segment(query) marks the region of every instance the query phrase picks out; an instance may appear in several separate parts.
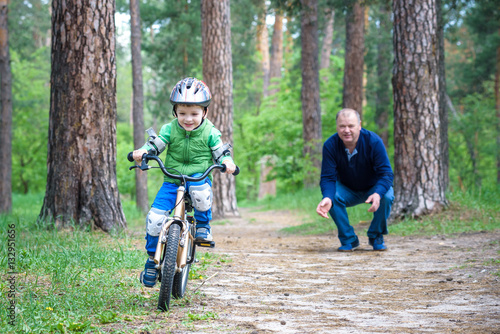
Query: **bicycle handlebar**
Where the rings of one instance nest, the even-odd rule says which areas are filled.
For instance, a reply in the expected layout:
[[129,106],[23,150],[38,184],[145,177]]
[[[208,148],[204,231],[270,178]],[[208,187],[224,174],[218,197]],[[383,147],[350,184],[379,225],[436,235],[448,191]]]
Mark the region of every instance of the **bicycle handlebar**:
[[[226,170],[226,165],[213,165],[208,168],[201,176],[195,177],[190,176],[173,174],[169,172],[165,166],[162,161],[158,156],[150,154],[144,154],[142,157],[142,164],[129,167],[129,171],[135,168],[139,168],[142,170],[147,170],[153,168],[146,164],[150,160],[155,160],[158,164],[163,173],[167,176],[174,179],[195,182],[201,181],[205,179],[214,169],[219,169],[223,174]],[[131,152],[127,155],[127,159],[131,162],[134,162],[133,156],[133,152]],[[239,174],[240,170],[238,166],[236,166],[236,171],[232,174],[235,176]]]

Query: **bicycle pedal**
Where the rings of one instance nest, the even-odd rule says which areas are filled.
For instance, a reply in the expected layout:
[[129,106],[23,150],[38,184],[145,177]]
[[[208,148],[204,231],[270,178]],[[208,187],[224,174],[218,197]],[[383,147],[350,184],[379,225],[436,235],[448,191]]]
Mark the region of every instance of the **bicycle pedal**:
[[215,246],[215,242],[213,241],[195,241],[195,244],[200,247],[214,248]]

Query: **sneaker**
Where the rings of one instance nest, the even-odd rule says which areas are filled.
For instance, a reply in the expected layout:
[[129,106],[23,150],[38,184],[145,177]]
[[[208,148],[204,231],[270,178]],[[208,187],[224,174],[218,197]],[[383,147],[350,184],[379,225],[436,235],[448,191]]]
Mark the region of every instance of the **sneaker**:
[[146,287],[151,288],[155,285],[158,278],[158,270],[156,269],[156,265],[153,259],[152,258],[148,258],[146,262],[144,271],[141,272],[140,277],[140,282]]
[[384,242],[383,236],[381,235],[376,238],[369,238],[369,244],[372,246],[374,251],[383,251],[387,250],[387,248]]
[[195,240],[198,241],[203,241],[207,242],[209,241],[213,241],[212,235],[211,234],[210,229],[203,227],[201,227],[196,229]]
[[356,241],[352,243],[347,245],[343,245],[340,247],[338,249],[339,252],[351,252],[358,248],[360,246],[359,241],[357,238]]

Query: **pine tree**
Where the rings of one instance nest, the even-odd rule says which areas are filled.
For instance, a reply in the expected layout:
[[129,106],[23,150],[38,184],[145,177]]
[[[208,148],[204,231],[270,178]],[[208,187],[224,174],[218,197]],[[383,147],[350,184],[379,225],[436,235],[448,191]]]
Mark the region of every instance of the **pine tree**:
[[87,0],[77,3],[54,0],[53,4],[51,98],[46,192],[39,219],[43,221],[53,221],[58,226],[66,226],[71,224],[86,225],[92,223],[105,231],[125,227],[126,223],[118,193],[116,174],[116,86],[114,0],[104,1],[100,7]]

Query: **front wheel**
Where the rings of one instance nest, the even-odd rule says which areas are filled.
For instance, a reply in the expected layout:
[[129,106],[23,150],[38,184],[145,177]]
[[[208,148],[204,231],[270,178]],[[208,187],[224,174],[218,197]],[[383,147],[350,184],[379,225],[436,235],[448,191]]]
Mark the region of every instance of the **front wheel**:
[[[188,235],[187,241],[184,247],[188,247],[187,256],[187,263],[184,267],[181,272],[175,273],[172,294],[175,299],[183,298],[187,287],[187,282],[189,277],[189,273],[192,260],[195,255],[195,246],[192,239]],[[193,225],[190,232],[194,237],[194,225]]]
[[158,309],[164,311],[168,311],[171,297],[176,267],[177,252],[178,250],[181,227],[174,223],[169,228],[167,243],[165,247],[165,252],[163,262],[161,269],[161,283],[158,304]]

